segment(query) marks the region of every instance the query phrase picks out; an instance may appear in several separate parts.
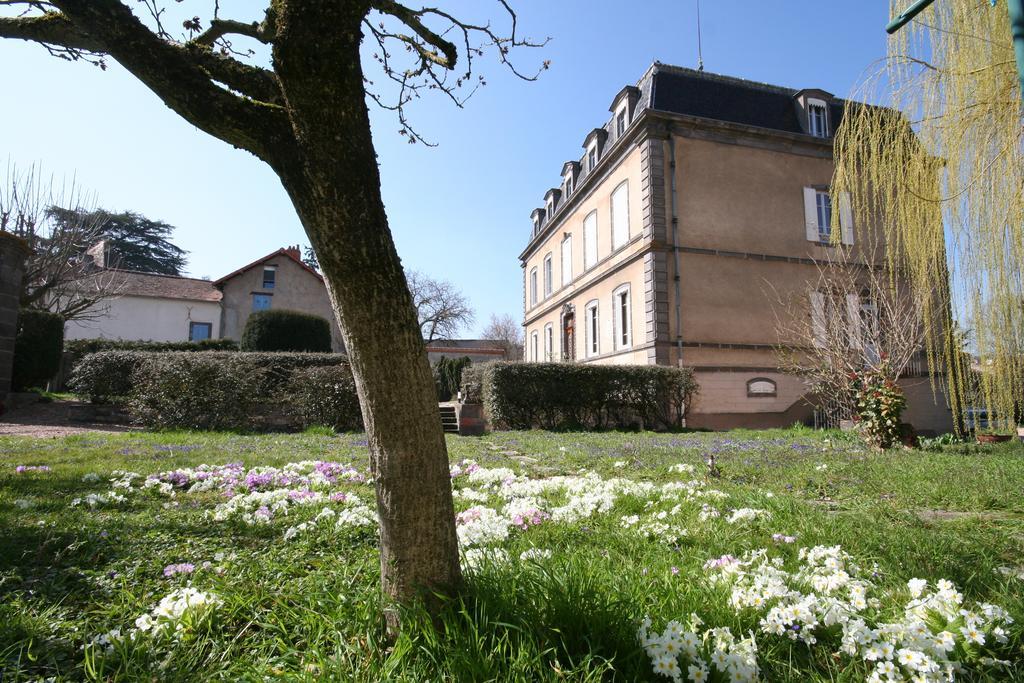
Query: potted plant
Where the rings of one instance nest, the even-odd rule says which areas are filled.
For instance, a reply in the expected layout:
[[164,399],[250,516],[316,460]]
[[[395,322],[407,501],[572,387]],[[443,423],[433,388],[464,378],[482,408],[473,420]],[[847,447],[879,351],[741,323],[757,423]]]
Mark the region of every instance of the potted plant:
[[1003,443],[1009,441],[1013,436],[1006,431],[993,428],[978,429],[975,434],[978,444],[986,444]]

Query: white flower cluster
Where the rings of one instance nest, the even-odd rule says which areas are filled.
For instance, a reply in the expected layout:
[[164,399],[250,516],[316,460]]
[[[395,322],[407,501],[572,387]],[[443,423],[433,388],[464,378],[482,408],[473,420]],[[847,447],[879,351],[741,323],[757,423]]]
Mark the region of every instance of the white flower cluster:
[[126,497],[114,491],[111,491],[104,494],[91,493],[82,498],[74,498],[71,503],[72,508],[80,505],[84,505],[92,509],[113,504],[119,504],[126,501]]
[[764,633],[801,641],[810,647],[839,627],[840,643],[833,643],[833,658],[842,656],[874,663],[868,682],[913,680],[925,683],[951,680],[968,665],[997,666],[1004,664],[989,647],[1007,644],[1006,628],[1013,620],[998,606],[983,604],[966,610],[962,596],[949,581],[940,580],[932,593],[927,591],[928,583],[920,578],[909,581],[910,600],[904,607],[902,620],[891,622],[881,620],[881,600],[868,596],[874,585],[861,575],[860,567],[838,546],[818,546],[799,550],[800,567],[794,572],[787,571],[781,558],[769,558],[766,549],[748,553],[743,560],[729,556],[709,561],[704,567],[712,572],[711,583],[731,583],[730,604],[737,610],[749,608],[765,613],[759,624]]
[[757,509],[744,507],[732,511],[726,519],[729,524],[734,524],[740,522],[752,521],[756,519],[770,519],[771,515],[768,511],[761,509]]
[[688,535],[687,529],[665,521],[678,514],[682,506],[678,504],[668,511],[663,510],[652,514],[641,523],[641,517],[637,515],[623,516],[620,523],[623,528],[631,528],[635,527],[640,536],[647,539],[662,541],[670,545],[678,545],[681,538]]
[[240,520],[248,525],[257,525],[268,524],[279,514],[287,515],[289,507],[296,505],[306,505],[322,503],[328,498],[318,491],[306,491],[299,495],[288,489],[275,489],[267,491],[256,491],[246,494],[236,495],[224,503],[218,505],[209,513],[214,521]]
[[686,463],[678,463],[669,467],[669,473],[680,473],[691,474],[695,473],[696,469],[694,466]]
[[178,638],[189,630],[193,630],[205,622],[223,601],[213,593],[200,591],[191,587],[185,587],[174,591],[162,598],[156,607],[136,618],[134,627],[122,633],[121,629],[115,629],[93,638],[91,644],[103,648],[108,652],[112,651],[116,643],[124,641],[132,641],[144,634],[159,637],[168,635]]
[[474,546],[483,546],[490,545],[503,541],[508,538],[511,521],[492,508],[481,506],[474,506],[458,514],[456,518],[458,539],[460,547],[467,548]]
[[714,628],[701,631],[702,622],[696,615],[692,615],[689,624],[685,627],[677,621],[670,621],[662,633],[652,632],[650,618],[645,619],[638,631],[639,642],[651,659],[654,672],[680,683],[685,679],[699,683],[707,682],[714,672],[718,674],[716,678],[737,683],[758,681],[757,646],[752,634],[745,638],[737,638],[729,628]]

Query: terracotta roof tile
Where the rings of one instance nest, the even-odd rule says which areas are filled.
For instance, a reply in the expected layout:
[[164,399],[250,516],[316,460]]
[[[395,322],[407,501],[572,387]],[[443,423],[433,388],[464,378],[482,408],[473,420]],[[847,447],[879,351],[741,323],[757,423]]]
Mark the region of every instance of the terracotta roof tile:
[[123,284],[119,289],[119,294],[123,296],[134,296],[218,302],[222,299],[222,293],[211,281],[184,277],[154,274],[131,271],[116,271],[125,277]]

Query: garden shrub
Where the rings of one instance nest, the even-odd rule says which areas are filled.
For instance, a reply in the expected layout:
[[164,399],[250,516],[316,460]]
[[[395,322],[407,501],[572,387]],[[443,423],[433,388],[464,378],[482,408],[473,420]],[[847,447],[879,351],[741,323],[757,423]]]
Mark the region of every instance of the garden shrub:
[[467,355],[460,358],[448,358],[443,356],[433,367],[433,372],[439,401],[448,401],[459,392],[464,370],[472,364],[472,360]]
[[74,365],[68,384],[69,388],[78,395],[86,397],[93,403],[111,402],[129,396],[133,385],[133,376],[136,369],[147,356],[145,352],[112,350],[88,354],[82,358]]
[[876,370],[868,370],[851,376],[851,386],[854,392],[857,410],[855,418],[858,428],[869,445],[876,448],[884,449],[901,444],[901,415],[906,406],[905,394],[892,377],[893,373],[887,361],[883,360],[880,368]]
[[207,339],[195,342],[189,341],[152,341],[101,339],[77,339],[65,341],[64,350],[80,357],[93,353],[112,350],[165,352],[178,351],[188,352],[209,351],[238,351],[238,343],[231,339]]
[[34,387],[45,387],[48,381],[55,376],[59,369],[63,347],[64,321],[62,317],[50,312],[31,309],[21,309],[19,313],[12,368],[12,390],[21,391]]
[[469,384],[479,380],[485,410],[494,427],[512,429],[586,429],[625,428],[640,425],[646,428],[663,429],[681,426],[682,415],[698,389],[691,369],[654,366],[585,365],[564,363],[495,362],[480,366],[469,378]]
[[294,371],[288,384],[286,404],[301,428],[316,426],[328,426],[339,432],[361,430],[363,426],[358,396],[350,367],[346,363],[327,366],[301,368]]
[[131,415],[150,428],[174,428],[219,430],[251,428],[255,423],[256,409],[263,397],[260,391],[267,370],[237,361],[238,353],[230,357],[215,357],[211,354],[177,353],[153,353],[137,366],[132,375],[133,387],[128,400],[128,408]]
[[248,318],[242,336],[240,347],[242,351],[285,352],[331,352],[331,339],[330,324],[328,320],[320,316],[289,310],[265,310],[253,313]]

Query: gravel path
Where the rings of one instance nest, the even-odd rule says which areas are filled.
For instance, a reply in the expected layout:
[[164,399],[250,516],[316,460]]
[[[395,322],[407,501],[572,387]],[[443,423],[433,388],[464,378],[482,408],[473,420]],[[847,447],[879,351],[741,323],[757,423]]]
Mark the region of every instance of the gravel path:
[[29,436],[41,438],[57,438],[70,435],[97,432],[122,432],[131,430],[131,425],[117,423],[109,418],[97,414],[96,407],[81,401],[62,401],[43,403],[37,403],[21,407],[3,414],[0,418],[0,435],[17,436]]

